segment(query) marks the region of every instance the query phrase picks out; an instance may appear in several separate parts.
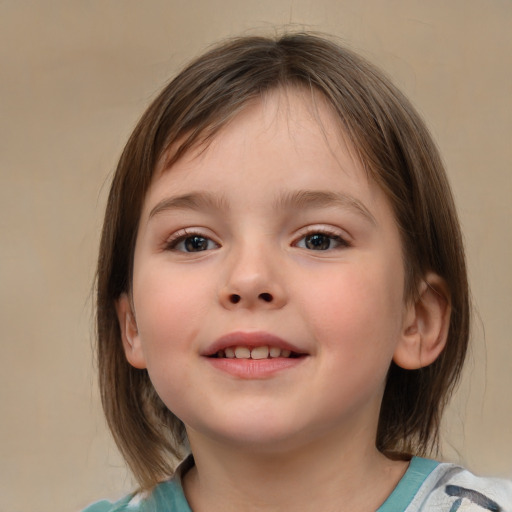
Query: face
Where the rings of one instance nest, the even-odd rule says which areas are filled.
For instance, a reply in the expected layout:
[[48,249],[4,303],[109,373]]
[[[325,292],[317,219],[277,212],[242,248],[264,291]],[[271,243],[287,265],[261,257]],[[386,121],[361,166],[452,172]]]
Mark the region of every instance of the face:
[[189,436],[263,448],[306,443],[330,435],[350,437],[357,431],[374,438],[387,369],[404,335],[404,272],[400,239],[391,208],[381,190],[367,176],[346,142],[330,109],[317,97],[314,102],[301,90],[273,93],[249,106],[217,134],[206,150],[191,151],[169,169],[158,169],[145,199],[135,249],[132,297],[119,300],[118,309],[128,360],[137,368],[147,368],[155,388],[169,409],[185,423]]

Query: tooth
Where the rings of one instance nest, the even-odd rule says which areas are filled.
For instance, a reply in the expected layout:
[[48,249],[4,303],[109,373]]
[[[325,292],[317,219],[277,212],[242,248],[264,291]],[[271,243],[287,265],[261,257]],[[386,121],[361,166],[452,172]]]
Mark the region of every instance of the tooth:
[[282,350],[281,351],[281,357],[285,357],[286,358],[290,356],[291,352],[292,351],[284,349]]
[[269,348],[266,346],[259,346],[261,347],[256,347],[251,350],[251,358],[254,359],[264,359],[268,358],[269,352]]
[[225,356],[227,358],[234,358],[235,356],[235,352],[233,348],[229,347],[224,350]]
[[219,358],[223,358],[225,357],[225,353],[224,350],[219,350],[217,353],[217,357]]
[[273,358],[279,357],[281,354],[281,349],[280,349],[277,347],[271,347],[269,353],[270,351],[270,357]]
[[236,359],[237,358],[249,359],[251,355],[251,351],[247,347],[243,347],[237,346],[234,351]]

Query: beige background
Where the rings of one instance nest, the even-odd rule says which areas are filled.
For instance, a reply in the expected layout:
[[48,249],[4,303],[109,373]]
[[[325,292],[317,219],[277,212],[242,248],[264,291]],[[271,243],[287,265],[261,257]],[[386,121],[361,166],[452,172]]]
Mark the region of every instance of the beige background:
[[123,145],[139,115],[161,86],[182,64],[222,37],[241,33],[272,32],[275,25],[289,25],[334,33],[387,71],[424,114],[443,152],[455,193],[465,231],[474,296],[481,320],[475,328],[473,353],[464,382],[446,418],[445,456],[461,461],[475,471],[512,476],[512,298],[511,168],[512,158],[512,3],[508,0],[363,0],[170,1],[158,0],[4,0],[0,2],[0,306],[1,345],[0,382],[0,511],[51,512],[77,510],[98,497],[118,497],[132,485],[107,431],[100,411],[93,367],[91,293],[100,223],[110,176]]

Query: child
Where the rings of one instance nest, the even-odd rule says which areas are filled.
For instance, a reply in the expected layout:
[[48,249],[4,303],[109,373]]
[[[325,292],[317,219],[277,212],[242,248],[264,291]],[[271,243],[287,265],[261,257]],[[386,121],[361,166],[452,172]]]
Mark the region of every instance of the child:
[[[512,484],[477,477],[456,466],[423,458],[436,449],[441,414],[461,372],[469,335],[469,295],[461,235],[451,193],[438,152],[421,119],[404,96],[374,68],[359,57],[321,37],[295,33],[276,40],[252,37],[229,41],[199,58],[174,79],[145,112],[122,154],[108,200],[98,266],[98,350],[101,393],[106,416],[116,442],[139,483],[140,492],[113,505],[103,500],[86,511],[378,511],[512,510]],[[174,463],[191,451],[175,472]]]

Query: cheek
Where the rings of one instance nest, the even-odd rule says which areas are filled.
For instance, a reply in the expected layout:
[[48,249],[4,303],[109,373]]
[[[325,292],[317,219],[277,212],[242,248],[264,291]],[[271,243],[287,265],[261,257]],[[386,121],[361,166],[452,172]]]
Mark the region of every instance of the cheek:
[[202,302],[198,297],[199,288],[182,276],[169,274],[166,268],[162,273],[155,265],[151,270],[143,269],[134,278],[134,288],[135,308],[140,341],[148,373],[157,393],[170,410],[181,418],[182,412],[187,406],[187,394],[183,392],[190,374],[190,356],[193,352],[199,329],[202,310]]
[[191,275],[186,272],[171,272],[163,266],[154,265],[151,269],[144,269],[134,276],[134,293],[137,324],[145,356],[149,359],[148,366],[153,359],[157,362],[162,355],[175,351],[178,357],[180,347],[190,344],[197,332],[211,299],[211,292],[205,287],[206,281],[197,274]]
[[384,352],[391,358],[395,344],[399,336],[402,316],[402,288],[399,278],[402,273],[393,274],[393,267],[366,265],[364,263],[359,266],[348,266],[338,272],[329,272],[322,278],[318,278],[311,282],[312,293],[307,294],[304,298],[304,314],[312,320],[316,334],[322,342],[337,350],[342,346],[344,355],[348,358],[361,356],[362,351],[366,351],[367,357]]

